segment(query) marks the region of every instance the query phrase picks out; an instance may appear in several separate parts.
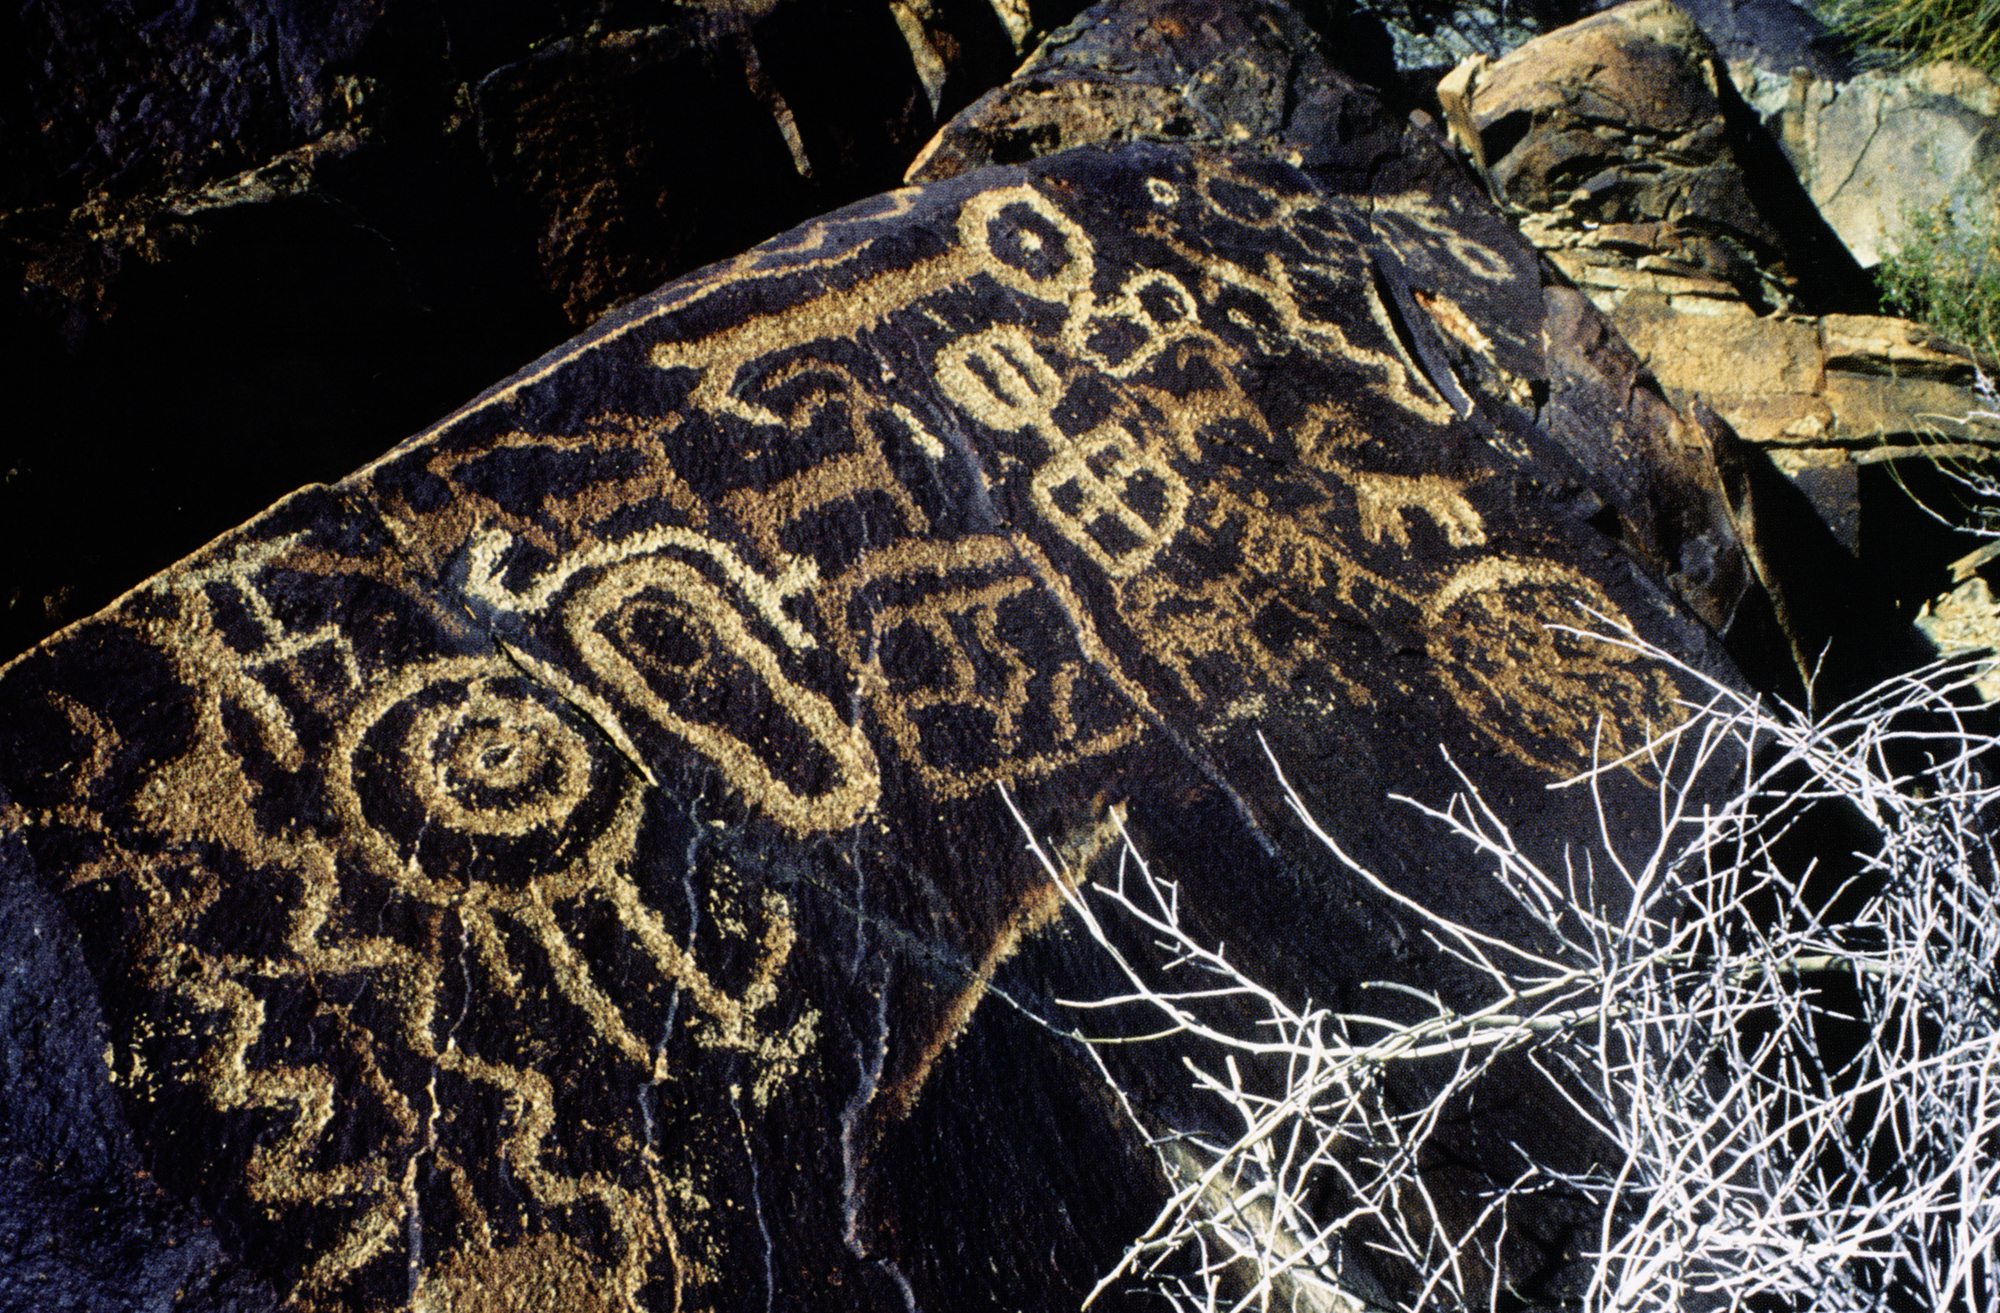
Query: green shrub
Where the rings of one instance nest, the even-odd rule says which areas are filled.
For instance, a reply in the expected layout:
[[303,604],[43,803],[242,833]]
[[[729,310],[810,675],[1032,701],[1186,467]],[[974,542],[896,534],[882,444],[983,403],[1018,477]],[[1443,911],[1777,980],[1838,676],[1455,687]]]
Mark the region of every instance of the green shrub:
[[1885,256],[1877,275],[1886,309],[1926,324],[1950,340],[1989,354],[2000,354],[2000,228],[1991,216],[1977,216],[1969,203],[1948,201],[1931,211],[1906,216],[1908,227],[1902,243]]
[[1878,52],[1904,62],[1919,63],[1947,59],[1962,61],[2000,78],[2000,0],[1835,0],[1824,13],[1831,26],[1864,52]]

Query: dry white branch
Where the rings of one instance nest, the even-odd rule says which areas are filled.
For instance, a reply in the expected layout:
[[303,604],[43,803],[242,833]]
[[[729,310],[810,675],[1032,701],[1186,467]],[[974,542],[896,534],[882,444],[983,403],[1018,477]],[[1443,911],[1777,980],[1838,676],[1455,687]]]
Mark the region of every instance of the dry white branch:
[[[1640,754],[1659,785],[1658,842],[1638,854],[1612,844],[1601,798],[1599,833],[1575,844],[1559,871],[1530,860],[1470,781],[1441,808],[1404,800],[1458,834],[1547,937],[1533,948],[1454,922],[1400,892],[1348,855],[1284,784],[1297,813],[1337,862],[1420,923],[1432,944],[1476,972],[1488,997],[1469,1010],[1399,984],[1379,986],[1406,1010],[1337,1014],[1267,987],[1185,929],[1177,886],[1156,874],[1129,840],[1113,877],[1082,888],[1034,845],[1069,894],[1076,921],[1109,955],[1127,986],[1117,997],[1070,1002],[1082,1022],[1104,1007],[1148,1007],[1163,1019],[1153,1037],[1186,1036],[1217,1059],[1189,1073],[1234,1119],[1228,1135],[1167,1134],[1155,1142],[1176,1192],[1094,1293],[1150,1280],[1183,1309],[1362,1308],[1350,1270],[1351,1238],[1363,1235],[1425,1278],[1392,1298],[1407,1311],[1488,1308],[1502,1301],[1494,1249],[1517,1203],[1548,1189],[1591,1200],[1600,1218],[1581,1304],[1594,1311],[1777,1306],[1820,1310],[1992,1308],[2000,1298],[2000,1011],[1993,976],[2000,959],[2000,898],[1989,824],[2000,795],[1982,764],[1994,746],[1953,710],[1977,672],[1963,661],[1897,678],[1812,724],[1679,668],[1710,699]],[[1474,1219],[1440,1205],[1416,1168],[1443,1116],[1500,1054],[1521,1049],[1623,1157],[1595,1172],[1566,1174],[1524,1159],[1516,1182],[1482,1201]],[[1868,834],[1854,878],[1832,893],[1807,893],[1814,871],[1781,869],[1778,844],[1817,804],[1840,803]],[[1423,1107],[1399,1107],[1383,1096],[1383,1072],[1414,1060],[1448,1066]],[[1121,951],[1107,919],[1143,933],[1166,965],[1156,968]],[[1257,1019],[1249,1034],[1215,1024],[1219,1000]],[[1607,763],[1566,786],[1593,790],[1637,757]],[[1239,1070],[1276,1064],[1285,1078],[1275,1094]],[[1734,772],[1726,806],[1710,806],[1718,770]],[[1625,632],[1606,639],[1671,662]]]

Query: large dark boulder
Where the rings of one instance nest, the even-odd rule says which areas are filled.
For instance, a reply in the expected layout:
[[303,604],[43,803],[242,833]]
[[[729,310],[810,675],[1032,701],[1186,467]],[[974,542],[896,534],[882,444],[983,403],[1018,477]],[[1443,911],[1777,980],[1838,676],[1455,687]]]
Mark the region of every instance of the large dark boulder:
[[[655,124],[676,139],[741,131],[738,120],[788,113],[829,175],[870,167],[845,146],[874,128],[876,151],[1004,78],[1027,42],[1070,17],[1078,6],[1057,0],[933,0],[809,5],[792,0],[719,0],[668,9],[627,0],[516,4],[503,11],[453,0],[400,5],[378,0],[163,0],[157,3],[28,0],[0,18],[9,67],[0,117],[0,153],[15,166],[0,183],[0,213],[37,206],[66,210],[96,195],[128,197],[195,188],[259,165],[335,130],[367,124],[404,137],[449,130],[467,111],[468,91],[498,72],[504,85],[549,80],[506,70],[565,65],[578,110],[603,103],[620,73],[603,66],[624,51],[628,71],[690,54],[716,90],[748,86],[755,94],[754,109],[709,104],[703,124],[678,121],[671,103],[654,106]],[[583,168],[597,143],[584,141],[571,166]],[[600,167],[617,167],[616,153],[598,155]]]
[[19,292],[0,299],[13,419],[0,480],[0,651],[11,656],[302,483],[334,479],[612,306],[825,211],[894,185],[920,143],[957,109],[1006,76],[1030,40],[1074,13],[1077,0],[989,5],[980,0],[755,0],[666,7],[609,0],[506,8],[433,0],[417,3],[182,0],[145,4],[33,0],[0,16],[0,269]]
[[[1269,143],[1122,142],[970,171],[844,209],[641,298],[345,480],[305,488],[0,671],[0,922],[25,968],[6,977],[0,1270],[32,1272],[34,1306],[329,1309],[1072,1308],[1151,1220],[1169,1188],[1150,1138],[1219,1125],[1169,1043],[1087,1051],[1064,1004],[1119,988],[1100,946],[1078,932],[1009,808],[1082,880],[1123,860],[1113,815],[1180,893],[1189,931],[1301,1000],[1380,1011],[1384,980],[1466,1009],[1485,1001],[1482,978],[1311,837],[1269,765],[1274,756],[1345,851],[1406,897],[1537,952],[1566,951],[1443,827],[1389,795],[1439,804],[1472,783],[1532,857],[1557,865],[1585,835],[1640,852],[1657,838],[1659,765],[1635,759],[1586,792],[1549,786],[1685,720],[1706,679],[1745,687],[1718,635],[1755,602],[1700,435],[1651,390],[1587,304],[1560,287],[1438,139],[1328,69],[1305,98],[1265,64]],[[1451,1228],[1535,1163],[1580,1175],[1613,1152],[1525,1054],[1486,1070],[1417,1164]],[[1562,1302],[1598,1215],[1555,1191],[1520,1199],[1466,1257],[1530,1301]],[[1393,1296],[1421,1278],[1356,1235],[1343,1245],[1339,1280]],[[1279,10],[1211,2],[1155,6],[1196,33]],[[117,1261],[78,1261],[82,1217],[116,1219]],[[1421,1065],[1384,1074],[1391,1099],[1420,1104],[1440,1077]],[[1682,665],[1578,632],[1625,625]],[[1606,871],[1591,892],[1614,910],[1630,895]]]

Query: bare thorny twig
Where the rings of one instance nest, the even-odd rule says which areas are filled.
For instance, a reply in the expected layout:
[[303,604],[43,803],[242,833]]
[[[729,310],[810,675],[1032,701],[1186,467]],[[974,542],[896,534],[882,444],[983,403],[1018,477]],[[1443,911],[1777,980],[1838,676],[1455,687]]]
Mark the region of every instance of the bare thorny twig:
[[[1076,923],[1111,956],[1128,992],[1067,1004],[1083,1019],[1104,1008],[1148,1007],[1163,1019],[1154,1037],[1186,1035],[1217,1061],[1188,1064],[1190,1079],[1230,1110],[1232,1136],[1168,1135],[1155,1140],[1175,1193],[1092,1294],[1148,1281],[1183,1309],[1365,1308],[1348,1273],[1346,1238],[1362,1234],[1426,1277],[1392,1299],[1409,1311],[1496,1306],[1499,1263],[1475,1261],[1529,1192],[1558,1188],[1593,1202],[1602,1224],[1587,1244],[1587,1310],[1757,1306],[1826,1309],[1990,1307],[2000,1296],[2000,1018],[1992,977],[2000,952],[2000,895],[1987,817],[2000,792],[1981,767],[1993,744],[1950,710],[1977,673],[1973,663],[1942,664],[1886,683],[1813,725],[1713,682],[1627,634],[1603,639],[1677,666],[1710,700],[1638,754],[1658,784],[1657,842],[1636,855],[1613,843],[1601,796],[1599,831],[1551,871],[1530,860],[1470,781],[1442,809],[1403,799],[1462,838],[1556,947],[1527,948],[1451,920],[1407,897],[1350,857],[1310,814],[1272,760],[1293,808],[1334,860],[1420,922],[1432,946],[1473,970],[1489,996],[1470,1010],[1398,984],[1379,985],[1422,1004],[1420,1020],[1329,1012],[1251,978],[1184,928],[1177,885],[1155,874],[1128,836],[1114,878],[1079,889],[1029,834],[1031,849],[1069,893]],[[1624,1158],[1591,1173],[1561,1173],[1523,1157],[1519,1178],[1454,1230],[1415,1167],[1446,1109],[1503,1053],[1523,1051]],[[1859,818],[1874,845],[1852,885],[1807,901],[1807,872],[1781,870],[1776,846],[1813,806],[1832,801]],[[1383,1098],[1382,1072],[1417,1059],[1448,1065],[1431,1101],[1412,1110]],[[1154,968],[1119,949],[1107,917],[1148,936],[1167,965]],[[1218,999],[1249,1007],[1259,1024],[1242,1034],[1212,1024]],[[1285,1072],[1277,1093],[1242,1078],[1238,1060]],[[1631,757],[1601,765],[1562,787],[1596,790]],[[1726,806],[1703,805],[1720,771],[1736,772]],[[1630,898],[1599,899],[1613,880]]]

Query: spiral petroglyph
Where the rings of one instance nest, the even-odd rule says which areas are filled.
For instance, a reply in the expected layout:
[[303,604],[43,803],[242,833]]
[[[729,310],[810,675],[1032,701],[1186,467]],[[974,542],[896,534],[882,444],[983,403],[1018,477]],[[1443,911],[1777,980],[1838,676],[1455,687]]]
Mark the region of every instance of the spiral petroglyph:
[[331,781],[337,797],[363,819],[379,869],[419,893],[448,899],[468,882],[515,879],[590,862],[592,844],[617,823],[621,804],[629,806],[630,772],[599,749],[523,675],[496,672],[484,659],[467,658],[417,668],[373,691],[344,736]]

